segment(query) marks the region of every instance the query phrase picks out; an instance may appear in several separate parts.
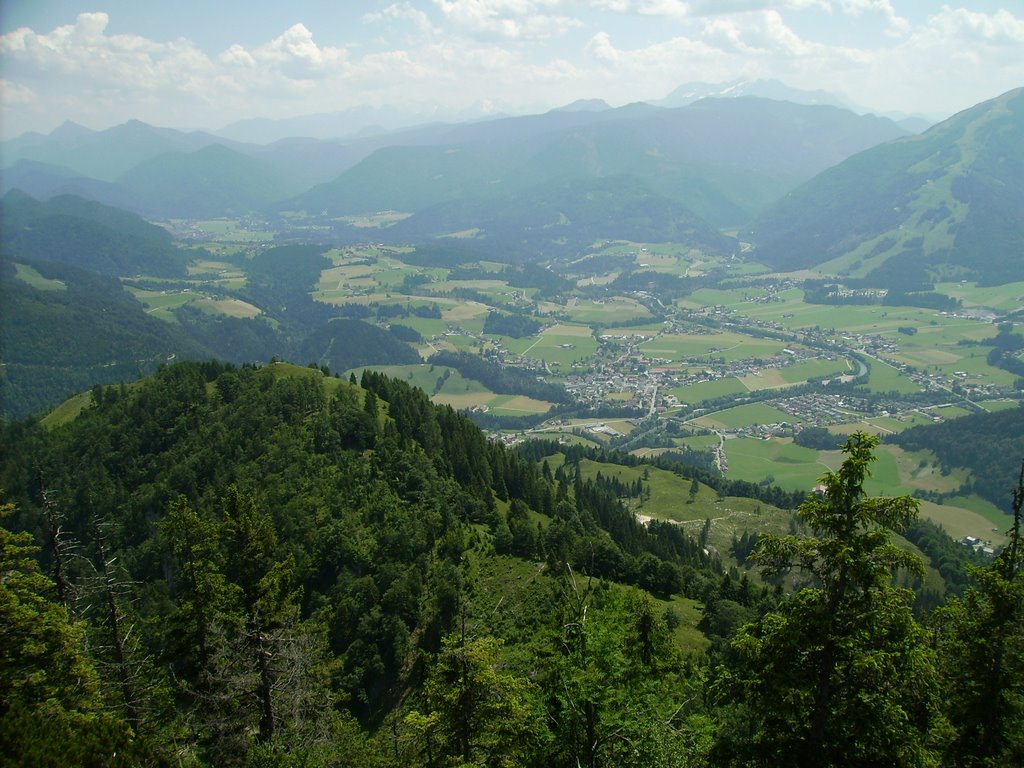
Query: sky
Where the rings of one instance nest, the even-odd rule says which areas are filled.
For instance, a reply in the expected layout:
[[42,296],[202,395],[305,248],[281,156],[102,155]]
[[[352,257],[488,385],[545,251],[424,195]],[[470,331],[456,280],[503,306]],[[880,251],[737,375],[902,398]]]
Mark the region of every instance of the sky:
[[613,105],[662,99],[678,86],[690,82],[722,83],[737,79],[777,79],[794,88],[829,91],[870,112],[922,114],[937,120],[1024,84],[1024,2],[1017,0],[795,0],[345,0],[1,0],[0,5],[0,137],[7,139],[31,130],[47,133],[68,119],[97,130],[134,119],[163,127],[216,130],[241,119],[329,113],[363,105],[394,105],[437,115],[539,112],[580,99],[600,98]]

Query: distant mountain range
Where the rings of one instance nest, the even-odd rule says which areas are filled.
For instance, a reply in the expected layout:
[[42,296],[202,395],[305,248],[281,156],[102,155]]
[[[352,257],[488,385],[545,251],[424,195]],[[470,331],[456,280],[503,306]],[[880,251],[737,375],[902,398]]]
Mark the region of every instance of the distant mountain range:
[[777,80],[751,80],[737,79],[729,82],[716,84],[701,82],[693,82],[681,85],[662,100],[650,102],[654,105],[671,108],[686,106],[696,101],[706,98],[723,98],[756,97],[807,105],[828,105],[859,112],[867,111],[857,107],[839,95],[821,90],[810,91],[792,88]]
[[67,122],[48,137],[28,134],[3,145],[5,191],[15,187],[39,198],[70,193],[125,207],[152,218],[198,218],[293,209],[334,216],[357,215],[387,209],[415,214],[462,200],[478,211],[482,200],[504,205],[521,195],[536,197],[539,185],[630,176],[643,183],[643,197],[659,196],[718,227],[741,225],[786,191],[855,152],[906,133],[888,119],[857,115],[836,107],[803,105],[741,96],[733,99],[706,99],[673,109],[637,104],[613,109],[599,100],[577,102],[544,114],[449,125],[430,125],[348,142],[298,139],[263,145],[234,142],[202,132],[182,133],[133,121],[99,133]]
[[[418,127],[347,141],[295,139],[264,145],[236,142],[204,132],[182,133],[133,121],[99,133],[68,122],[49,135],[27,134],[3,145],[3,190],[19,189],[40,200],[69,195],[85,197],[153,218],[239,216],[254,212],[267,217],[298,210],[321,221],[320,233],[339,242],[366,239],[368,230],[355,226],[357,218],[381,211],[405,212],[371,233],[382,242],[408,243],[450,237],[534,259],[571,254],[598,239],[622,237],[650,241],[674,240],[719,253],[736,249],[720,231],[738,228],[759,259],[779,269],[815,267],[854,280],[917,285],[948,277],[996,282],[1024,274],[1019,255],[1024,237],[1022,91],[1012,91],[912,136],[887,118],[860,116],[837,106],[793,102],[831,100],[830,94],[794,91],[769,80],[718,85],[692,84],[676,90],[665,103],[688,103],[673,108],[640,103],[614,108],[599,100],[583,100],[543,114]],[[5,231],[5,242],[31,254],[36,231],[26,228]],[[757,92],[787,97],[786,101],[746,95]]]
[[757,245],[754,257],[784,271],[814,266],[888,287],[924,283],[941,279],[968,279],[993,284],[1024,279],[1024,89],[1017,89],[960,113],[917,136],[898,139],[858,153],[792,191],[760,215],[745,237]]
[[[855,152],[906,133],[888,119],[861,116],[833,107],[800,105],[755,98],[706,99],[675,110],[637,104],[616,109],[553,111],[546,114],[452,127],[426,145],[397,145],[380,149],[333,180],[289,201],[290,208],[340,217],[387,209],[433,216],[438,205],[477,211],[488,201],[498,212],[520,197],[536,197],[546,185],[626,177],[642,183],[645,197],[657,196],[684,208],[716,228],[740,225],[791,188]],[[466,220],[442,227],[466,228]],[[622,189],[638,189],[634,183]]]

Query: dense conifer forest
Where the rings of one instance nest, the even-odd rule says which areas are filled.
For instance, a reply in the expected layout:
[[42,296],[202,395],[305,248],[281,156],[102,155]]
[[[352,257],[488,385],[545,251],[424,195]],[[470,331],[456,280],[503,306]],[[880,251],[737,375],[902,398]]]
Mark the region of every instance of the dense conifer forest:
[[[470,421],[405,383],[373,372],[343,380],[314,367],[178,363],[132,385],[96,386],[82,413],[61,423],[35,419],[5,424],[0,459],[4,505],[0,547],[0,762],[4,765],[471,766],[1012,765],[1024,757],[1021,668],[1024,657],[1024,591],[1020,484],[1012,496],[1014,515],[1008,546],[996,560],[977,565],[922,544],[933,566],[944,559],[949,589],[920,610],[922,560],[889,540],[895,530],[923,542],[938,538],[914,525],[916,502],[908,497],[866,498],[862,487],[877,439],[858,433],[845,443],[846,460],[819,497],[771,497],[771,503],[800,509],[791,536],[761,535],[740,545],[765,581],[732,571],[698,538],[667,522],[642,526],[619,499],[630,491],[606,478],[584,480],[578,467],[585,454],[540,442],[519,453],[487,439]],[[702,616],[682,635],[677,607],[680,600],[700,601]],[[660,460],[698,485],[714,480],[706,471]],[[760,486],[720,483],[719,494],[753,495]]]

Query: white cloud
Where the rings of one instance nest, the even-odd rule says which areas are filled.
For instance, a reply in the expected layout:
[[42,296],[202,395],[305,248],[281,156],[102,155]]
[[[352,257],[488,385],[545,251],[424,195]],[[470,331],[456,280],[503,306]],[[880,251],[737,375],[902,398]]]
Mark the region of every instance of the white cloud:
[[329,47],[321,48],[314,42],[312,32],[300,23],[292,26],[283,34],[253,51],[251,55],[256,62],[270,65],[277,68],[287,76],[297,79],[307,79],[318,78],[338,72],[344,65],[347,59],[347,52],[342,48]]
[[[982,43],[988,46],[1024,46],[1024,19],[1015,17],[1011,12],[1004,9],[990,15],[961,8],[952,8],[944,5],[939,12],[930,18],[921,35],[934,35],[937,41],[947,40],[951,41],[958,40],[964,43]],[[1021,54],[1019,47],[1016,53]]]
[[0,52],[12,62],[27,68],[28,72],[38,77],[57,75],[72,79],[83,79],[95,83],[146,90],[162,88],[198,71],[209,71],[211,61],[189,41],[181,39],[167,43],[159,43],[134,35],[105,35],[109,19],[106,13],[83,13],[78,16],[75,24],[58,27],[48,35],[38,34],[27,28],[20,28],[0,38]]
[[805,56],[815,51],[815,46],[804,41],[787,26],[777,11],[763,12],[732,17],[714,17],[705,21],[702,37],[711,44],[733,54],[758,56],[773,55],[789,58]]
[[[603,98],[612,103],[661,98],[682,83],[695,80],[722,82],[738,78],[777,78],[795,87],[837,91],[864,105],[882,109],[946,113],[1024,84],[1024,17],[1006,10],[989,13],[945,6],[892,37],[880,33],[900,29],[891,0],[832,0],[833,18],[874,32],[874,38],[857,37],[858,45],[837,46],[790,7],[815,5],[817,20],[825,19],[821,0],[726,0],[725,4],[706,0],[434,0],[428,5],[399,0],[362,15],[351,37],[334,45],[318,44],[319,27],[298,23],[260,44],[233,44],[210,56],[186,38],[162,43],[136,35],[109,35],[108,14],[90,13],[44,34],[23,27],[1,36],[3,129],[7,137],[29,129],[48,130],[68,118],[100,127],[132,118],[179,127],[215,127],[243,117],[321,112],[362,104],[415,103],[461,108],[486,100],[497,108],[556,106],[581,98]],[[381,38],[366,37],[366,30],[377,27]],[[617,25],[619,13],[633,16]]]
[[16,106],[31,105],[37,101],[37,96],[32,89],[22,85],[8,81],[4,79],[0,79],[0,93],[3,93],[3,98],[6,103],[11,106]]
[[594,59],[599,62],[606,65],[617,63],[622,59],[623,55],[619,50],[615,48],[611,41],[610,35],[605,32],[599,32],[590,39],[585,48],[585,52]]
[[907,33],[911,27],[910,22],[897,14],[890,0],[840,0],[839,5],[842,12],[853,17],[859,17],[867,15],[879,15],[886,20],[887,30],[891,35],[901,35]]
[[469,34],[511,40],[543,40],[560,36],[574,28],[583,26],[583,22],[576,18],[562,15],[550,15],[543,11],[549,8],[556,8],[559,4],[558,0],[434,0],[435,4],[447,21]]
[[918,111],[942,115],[1024,85],[1024,20],[1005,10],[989,14],[945,6],[911,31],[896,45],[872,50],[849,84],[849,93],[863,103],[872,104],[883,110]]
[[420,31],[426,33],[436,34],[439,30],[434,27],[429,18],[424,12],[414,7],[408,2],[390,5],[378,12],[370,12],[363,15],[362,22],[369,24],[381,24],[399,22],[407,22]]
[[595,0],[591,4],[598,9],[624,14],[634,14],[644,16],[660,16],[670,18],[683,19],[704,16],[718,16],[739,13],[787,9],[801,10],[811,8],[832,9],[829,0]]

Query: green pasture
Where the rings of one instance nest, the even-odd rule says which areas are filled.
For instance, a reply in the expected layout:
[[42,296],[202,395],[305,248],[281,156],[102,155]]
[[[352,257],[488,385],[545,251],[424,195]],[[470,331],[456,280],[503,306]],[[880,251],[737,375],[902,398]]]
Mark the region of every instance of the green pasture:
[[19,263],[15,263],[15,274],[16,278],[36,289],[44,291],[63,291],[67,289],[67,284],[60,280],[46,278],[34,268],[28,265]]
[[[767,440],[745,437],[726,439],[724,444],[730,478],[759,482],[771,475],[776,485],[787,490],[811,490],[825,472],[837,470],[846,456],[840,451],[816,451],[793,443],[791,438],[774,438]],[[944,490],[955,480],[934,476],[931,470],[915,475],[910,468],[917,466],[919,456],[905,454],[896,446],[881,445],[875,453],[876,459],[871,466],[871,474],[864,486],[870,495],[889,496],[909,494],[914,488]]]
[[432,346],[439,350],[444,349],[454,351],[462,351],[476,353],[480,352],[480,342],[473,337],[467,336],[460,334],[447,334],[438,339],[432,340]]
[[549,364],[556,364],[564,370],[569,370],[573,362],[587,359],[597,352],[598,342],[591,335],[565,335],[549,333],[542,333],[536,336],[523,339],[504,338],[506,347],[513,354],[523,357],[543,360]]
[[987,361],[987,353],[991,347],[964,347],[964,357],[951,362],[925,366],[921,366],[922,370],[932,373],[952,377],[960,373],[967,373],[966,377],[962,376],[957,377],[963,384],[992,384],[1005,387],[1012,387],[1018,377],[1012,373],[989,365]]
[[[817,451],[794,444],[790,438],[775,438],[768,440],[743,437],[725,440],[725,450],[728,461],[728,477],[758,483],[771,476],[775,485],[787,490],[811,490],[826,472],[837,470],[846,456],[839,451]],[[877,460],[871,466],[871,476],[865,484],[868,494],[891,496],[906,494],[911,491],[902,483],[896,455],[880,449],[876,452]]]
[[[530,432],[527,436],[533,439],[554,440],[564,440],[568,443],[574,445],[583,445],[593,447],[599,447],[603,445],[601,442],[569,431],[554,431],[542,430],[544,431]],[[551,464],[551,469],[555,470],[555,465]]]
[[442,334],[448,329],[448,325],[443,319],[421,318],[414,315],[407,316],[409,317],[393,318],[392,322],[415,329],[419,333],[428,340],[437,335]]
[[411,216],[411,213],[407,213],[395,211],[384,211],[373,214],[369,214],[358,216],[348,216],[340,217],[340,220],[358,228],[381,229],[389,227],[400,221]]
[[994,530],[993,522],[985,516],[952,501],[941,504],[921,500],[919,511],[921,517],[926,518],[943,527],[950,536],[957,540],[970,536],[999,545],[1005,543],[1006,538],[1002,529]]
[[[585,480],[594,480],[599,472],[606,478],[616,478],[626,485],[633,485],[638,479],[650,495],[634,508],[637,513],[658,519],[682,522],[693,520],[703,520],[707,517],[713,503],[717,498],[717,493],[707,486],[701,485],[693,503],[689,502],[689,493],[692,481],[681,477],[672,472],[652,467],[629,467],[584,459],[580,463],[581,476]],[[642,479],[646,471],[647,479]]]
[[976,403],[988,412],[994,412],[1021,407],[1021,401],[1006,398],[1002,399],[979,401]]
[[728,363],[755,358],[769,358],[782,353],[785,343],[777,340],[756,338],[739,333],[725,332],[703,335],[681,334],[677,335],[665,334],[641,344],[640,349],[647,355],[653,358],[667,358],[678,363],[693,358],[709,357],[723,360]]
[[850,434],[857,431],[862,431],[869,434],[883,436],[888,434],[900,432],[913,426],[933,423],[933,419],[925,413],[913,411],[903,416],[897,417],[893,416],[857,415],[852,416],[853,420],[847,423],[833,425],[829,427],[832,431],[843,434]]
[[[458,372],[445,366],[437,366],[426,363],[417,364],[380,366],[367,366],[370,370],[379,371],[392,378],[404,381],[412,386],[420,388],[429,395],[435,391],[439,379],[443,377],[446,371],[450,371],[449,377],[459,376]],[[354,371],[358,381],[364,368],[359,368]]]
[[868,360],[871,367],[867,383],[857,385],[871,392],[880,393],[890,392],[911,393],[920,391],[920,387],[896,368],[876,358]]
[[671,610],[680,621],[672,632],[672,636],[676,643],[684,652],[703,653],[711,643],[697,627],[703,617],[703,605],[695,600],[676,595],[669,601],[657,600],[658,604],[664,607],[665,612]]
[[745,393],[749,391],[736,377],[729,377],[696,383],[671,389],[669,393],[677,397],[681,402],[689,404],[696,404],[706,400],[733,394]]
[[601,328],[599,334],[603,338],[614,340],[633,340],[644,339],[648,340],[652,339],[664,330],[662,323],[655,324],[642,322],[638,322],[634,324],[622,326],[618,326],[611,328]]
[[381,289],[387,291],[394,291],[401,286],[403,282],[406,278],[419,274],[420,270],[418,268],[395,264],[384,266],[382,262],[378,268],[373,271],[372,278]]
[[708,450],[719,445],[720,440],[717,434],[708,434],[706,435],[696,435],[675,439],[677,445],[688,447],[692,450]]
[[[473,379],[465,378],[458,370],[452,369],[450,375],[437,392],[437,395],[458,396],[469,394],[486,394],[490,399],[497,396],[483,384]],[[439,376],[443,375],[444,366],[438,366],[434,368],[438,372],[429,383],[429,388],[425,388],[426,392],[433,393]]]
[[928,409],[929,412],[938,416],[945,420],[954,419],[974,412],[963,407],[955,405],[945,405],[943,406],[936,406]]
[[789,440],[776,439],[766,440],[743,437],[726,440],[724,445],[728,464],[727,476],[731,479],[740,479],[752,482],[759,482],[771,476],[775,485],[788,490],[805,490],[809,492],[817,483],[819,478],[832,467],[819,459],[817,451],[794,444]]
[[678,302],[679,306],[692,309],[698,309],[722,305],[728,307],[736,307],[744,302],[743,291],[739,289],[700,288]]
[[257,230],[244,228],[237,220],[225,219],[215,219],[186,222],[173,222],[175,226],[191,232],[197,232],[202,235],[218,241],[231,242],[272,242],[276,233],[268,230]]
[[47,429],[52,429],[72,421],[87,407],[92,404],[92,396],[90,391],[71,396],[44,416],[40,421],[41,426]]
[[962,283],[940,283],[935,285],[936,291],[960,300],[965,308],[983,307],[999,311],[1012,311],[1024,306],[1024,282],[1007,283],[1002,285],[981,287],[971,281]]
[[218,279],[245,277],[245,273],[236,265],[230,262],[207,259],[197,259],[189,264],[187,268],[188,275],[196,277],[201,276],[209,276]]
[[183,291],[161,292],[138,289],[129,286],[125,288],[140,301],[148,314],[167,322],[177,322],[173,310],[202,298],[201,294]]
[[776,424],[790,421],[793,417],[786,413],[769,405],[761,403],[749,403],[712,412],[692,420],[695,425],[713,429],[736,428],[753,425]]
[[726,273],[731,276],[742,277],[751,276],[769,273],[774,271],[766,265],[752,261],[736,261],[725,265]]
[[[965,327],[972,326],[983,329],[986,323],[941,314],[935,310],[912,307],[869,305],[830,305],[808,304],[804,302],[802,289],[792,288],[773,294],[772,301],[758,302],[750,300],[765,293],[756,288],[745,287],[730,290],[703,289],[694,293],[688,301],[699,306],[714,304],[724,305],[753,320],[776,322],[791,330],[819,327],[854,334],[895,335],[899,327],[914,327],[920,332],[926,331],[943,333],[944,329],[951,327],[956,329],[947,337],[953,341],[963,336]],[[912,337],[899,336],[901,345]]]
[[989,526],[988,535],[979,538],[992,539],[997,536],[1005,542],[1005,534],[1012,525],[1012,518],[1009,513],[1009,507],[1005,510],[978,496],[973,494],[969,496],[957,496],[946,500],[945,505],[963,508],[975,513],[985,519]]
[[[730,558],[729,551],[733,535],[740,536],[745,531],[771,532],[781,534],[788,532],[790,513],[765,504],[755,499],[740,497],[719,497],[716,491],[702,484],[692,502],[689,494],[692,481],[669,471],[650,467],[627,467],[584,460],[581,464],[581,474],[586,479],[594,479],[599,470],[604,477],[616,477],[627,486],[639,480],[649,495],[642,499],[629,499],[629,505],[639,517],[678,522],[691,536],[698,536],[707,519],[712,521],[708,543],[728,562]],[[648,479],[642,479],[646,468]]]
[[821,359],[813,359],[800,361],[792,365],[779,369],[779,374],[787,384],[798,384],[814,378],[829,378],[854,373],[846,359],[833,360]]
[[573,322],[588,324],[596,323],[605,324],[622,322],[633,319],[648,319],[653,315],[640,303],[632,299],[624,297],[614,297],[604,300],[581,299],[566,306],[563,311],[567,313]]
[[523,396],[511,395],[496,395],[488,404],[489,411],[497,415],[523,416],[547,413],[553,405],[552,403]]
[[880,458],[884,453],[888,457],[892,457],[899,475],[899,484],[904,492],[911,492],[916,489],[941,493],[947,493],[958,489],[968,477],[968,471],[958,469],[944,475],[931,451],[908,452],[896,445],[883,443],[875,451]]
[[441,281],[431,285],[432,289],[441,292],[449,292],[458,289],[468,289],[484,295],[492,299],[497,303],[503,303],[514,293],[521,290],[512,287],[506,280],[496,279],[450,280]]

